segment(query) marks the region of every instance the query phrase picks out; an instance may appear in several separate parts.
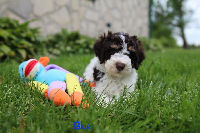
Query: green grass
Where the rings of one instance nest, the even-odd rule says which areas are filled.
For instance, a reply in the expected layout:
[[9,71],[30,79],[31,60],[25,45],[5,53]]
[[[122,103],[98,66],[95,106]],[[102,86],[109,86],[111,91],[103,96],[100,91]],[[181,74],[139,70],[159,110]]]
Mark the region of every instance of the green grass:
[[[18,64],[13,62],[0,63],[0,132],[38,132],[47,133],[56,132],[60,133],[65,132],[86,132],[107,133],[142,132],[182,132],[200,132],[200,50],[185,50],[177,49],[175,50],[167,50],[164,52],[147,52],[147,57],[138,71],[139,75],[139,79],[135,91],[128,99],[123,97],[116,103],[105,108],[97,106],[94,100],[95,96],[89,88],[83,87],[86,97],[90,104],[90,108],[86,109],[78,108],[73,106],[63,107],[55,107],[52,102],[44,98],[39,92],[28,87],[21,81],[18,75]],[[92,55],[83,55],[81,56],[63,56],[56,59],[52,59],[50,63],[54,63],[63,67],[81,76]],[[81,121],[85,124],[91,124],[91,130],[74,130],[74,122],[78,120]]]

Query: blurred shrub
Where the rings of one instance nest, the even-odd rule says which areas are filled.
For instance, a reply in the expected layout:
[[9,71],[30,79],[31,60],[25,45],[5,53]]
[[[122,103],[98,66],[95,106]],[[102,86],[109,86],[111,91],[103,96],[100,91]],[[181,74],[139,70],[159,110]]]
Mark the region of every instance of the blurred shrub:
[[39,31],[38,28],[29,28],[28,26],[30,22],[29,21],[21,24],[16,20],[8,18],[0,18],[0,60],[2,61],[6,59],[13,59],[19,61],[30,58],[36,54],[38,53],[42,53],[43,51],[43,44],[39,37],[38,36]]
[[95,39],[82,35],[81,35],[77,32],[68,32],[64,29],[59,33],[45,37],[40,36],[39,33],[39,29],[37,28],[30,28],[29,25],[30,21],[21,24],[16,20],[8,18],[0,18],[0,60],[3,61],[6,59],[12,59],[18,61],[27,60],[25,59],[33,58],[33,56],[40,56],[41,54],[45,54],[49,53],[51,55],[59,55],[62,53],[72,54],[76,53],[83,54],[92,52],[93,46]]
[[170,39],[169,39],[162,37],[160,39],[152,38],[147,38],[144,37],[140,38],[140,39],[143,44],[144,49],[146,50],[159,51],[165,48],[171,48],[178,47],[176,43],[176,40],[172,39],[174,38]]
[[142,38],[140,38],[141,41],[145,50],[159,51],[163,49],[163,47],[160,41],[156,39]]
[[176,40],[174,38],[168,37],[170,38],[162,37],[157,40],[161,40],[160,41],[163,46],[163,47],[168,48],[173,48],[178,46]]
[[67,32],[67,30],[63,29],[61,29],[63,30],[59,33],[52,35],[50,35],[48,36],[46,44],[47,50],[50,54],[57,55],[59,55],[63,53],[72,54],[78,53],[79,54],[84,54],[91,53],[93,50],[93,46],[95,39],[83,35],[79,35],[81,34],[77,32]]

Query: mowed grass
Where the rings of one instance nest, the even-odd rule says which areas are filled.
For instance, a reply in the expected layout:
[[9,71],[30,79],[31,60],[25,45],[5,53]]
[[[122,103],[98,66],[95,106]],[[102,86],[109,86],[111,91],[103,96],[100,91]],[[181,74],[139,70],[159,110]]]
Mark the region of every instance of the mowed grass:
[[[79,107],[70,106],[66,107],[57,107],[50,101],[42,96],[40,92],[25,85],[20,79],[18,73],[18,64],[13,62],[0,63],[0,132],[34,132],[48,133],[77,132],[113,133],[136,132],[182,132],[200,132],[200,50],[188,50],[176,49],[174,50],[165,50],[165,52],[146,52],[146,58],[139,70],[139,79],[135,90],[129,98],[121,97],[114,105],[110,105],[106,108],[98,106],[95,101],[95,94],[87,87],[83,87],[87,100],[90,104],[89,109],[83,109]],[[86,66],[93,55],[78,55],[70,56],[64,55],[56,59],[52,59],[50,63],[56,64],[78,75],[82,75]],[[74,121],[82,121],[83,125],[90,124],[91,128],[90,130],[74,130]]]

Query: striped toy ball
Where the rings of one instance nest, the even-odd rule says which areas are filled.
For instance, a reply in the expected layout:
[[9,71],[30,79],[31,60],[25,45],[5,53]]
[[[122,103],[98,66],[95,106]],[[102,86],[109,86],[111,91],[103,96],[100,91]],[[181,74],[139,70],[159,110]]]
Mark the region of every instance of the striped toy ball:
[[26,78],[30,80],[33,78],[34,78],[40,67],[40,63],[36,60],[34,59],[30,59],[30,61],[29,59],[24,67],[23,72],[23,73],[25,77]]

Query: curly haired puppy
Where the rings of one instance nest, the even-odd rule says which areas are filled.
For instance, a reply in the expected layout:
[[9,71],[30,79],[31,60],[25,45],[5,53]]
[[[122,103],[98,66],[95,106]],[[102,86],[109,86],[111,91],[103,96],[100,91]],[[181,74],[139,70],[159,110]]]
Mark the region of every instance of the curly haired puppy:
[[137,74],[136,70],[138,69],[142,62],[145,58],[144,49],[143,51],[142,45],[136,36],[129,36],[129,34],[125,33],[116,33],[108,32],[107,36],[105,34],[101,36],[99,40],[97,40],[94,46],[94,49],[96,56],[91,60],[84,73],[84,76],[86,80],[90,81],[95,83],[96,87],[94,87],[95,90],[98,95],[103,95],[105,99],[103,100],[107,103],[112,100],[113,96],[117,99],[121,96],[123,92],[125,87],[127,88],[127,94],[134,91],[135,85],[137,81]]

